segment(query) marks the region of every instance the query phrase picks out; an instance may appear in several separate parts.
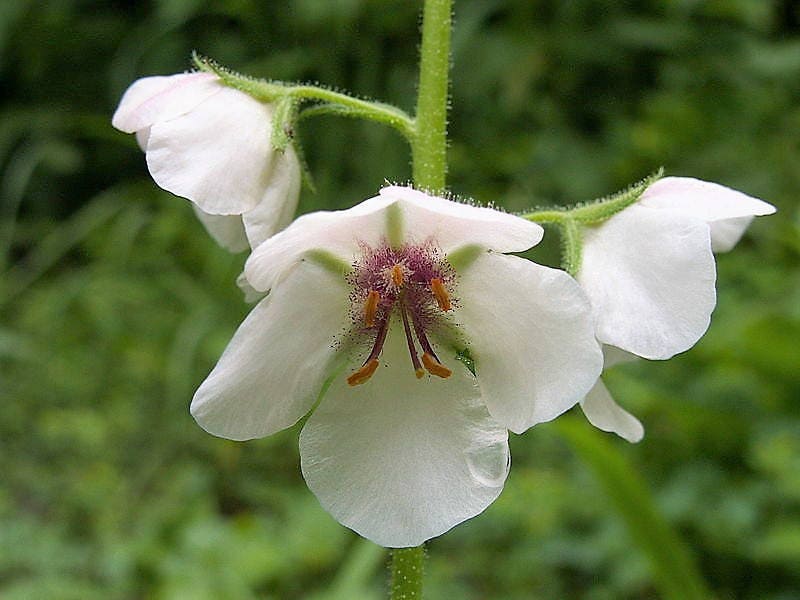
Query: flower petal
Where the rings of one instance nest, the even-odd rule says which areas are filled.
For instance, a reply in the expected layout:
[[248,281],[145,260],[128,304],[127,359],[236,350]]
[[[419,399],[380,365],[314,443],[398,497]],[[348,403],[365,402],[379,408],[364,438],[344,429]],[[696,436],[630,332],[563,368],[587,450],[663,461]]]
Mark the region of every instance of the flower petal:
[[374,246],[386,236],[386,214],[384,209],[395,200],[378,196],[367,200],[349,209],[338,211],[321,211],[300,216],[285,229],[270,238],[255,248],[245,265],[245,276],[256,290],[267,291],[305,254],[313,250],[320,249],[337,257],[349,264],[353,259],[360,242]]
[[596,381],[602,369],[602,353],[594,335],[589,302],[578,284],[566,272],[546,267],[518,257],[485,253],[460,275],[457,292],[461,305],[456,313],[467,339],[484,399],[492,416],[514,432],[519,433],[536,424],[553,419],[580,401]]
[[231,252],[240,252],[248,248],[248,244],[241,215],[213,215],[205,212],[192,202],[192,206],[196,215],[208,232],[220,246]]
[[580,404],[583,411],[590,423],[601,430],[614,433],[632,443],[640,442],[644,435],[644,429],[640,421],[619,406],[613,399],[602,380],[598,380],[595,385]]
[[261,243],[285,227],[292,221],[298,202],[302,177],[300,163],[293,148],[287,147],[284,152],[276,152],[273,162],[273,167],[261,200],[255,208],[243,214],[244,227],[251,248],[255,248]]
[[433,237],[445,254],[462,245],[471,244],[499,252],[514,252],[527,250],[540,242],[543,236],[542,226],[525,219],[491,208],[475,206],[429,195],[409,187],[389,186],[380,190],[381,196],[401,201],[404,214],[404,227],[407,235],[415,237],[412,241],[419,243]]
[[640,360],[639,356],[609,345],[603,345],[602,348],[604,360],[604,364],[603,371],[619,364],[623,364],[633,362]]
[[398,327],[389,333],[382,357],[382,365],[371,379],[361,386],[349,387],[343,376],[336,379],[319,406],[308,420],[300,436],[301,465],[306,482],[325,509],[344,525],[380,545],[391,547],[416,546],[483,511],[501,492],[508,470],[509,456],[506,430],[491,419],[481,400],[472,375],[464,368],[456,368],[448,380],[429,377],[417,381],[408,355],[402,330]]
[[657,181],[646,190],[639,201],[640,206],[676,211],[702,220],[711,225],[711,239],[714,252],[723,252],[732,249],[741,237],[754,216],[773,214],[776,209],[771,204],[719,184],[686,177],[667,177]]
[[272,168],[273,149],[271,143],[272,108],[235,89],[223,87],[220,91],[181,116],[152,125],[146,153],[148,167],[153,178],[160,187],[177,195],[190,199],[206,212],[213,214],[240,214],[254,208],[263,197],[268,186]]
[[676,212],[631,206],[600,225],[585,229],[582,265],[577,277],[591,300],[596,317],[597,337],[603,344],[609,344],[648,359],[666,359],[693,346],[706,330],[716,301],[714,260],[711,250],[709,227],[701,221]]
[[230,439],[243,440],[266,436],[290,426],[308,412],[316,400],[334,353],[333,343],[347,321],[348,295],[346,288],[326,271],[308,262],[297,265],[289,276],[255,307],[238,329],[216,366],[197,391],[191,403],[191,413],[200,425],[210,433]]
[[715,221],[710,223],[712,247],[713,252],[718,253],[723,253],[732,250],[739,241],[749,226],[754,217],[738,217],[734,218]]
[[223,87],[218,78],[214,74],[194,72],[165,76],[146,77],[136,80],[124,93],[119,105],[112,118],[112,126],[127,133],[133,133],[151,126],[157,122],[171,119],[188,112],[208,98],[221,91]]
[[421,243],[432,238],[445,254],[454,248],[470,245],[503,251],[527,250],[541,240],[542,230],[540,226],[521,218],[487,208],[474,207],[431,196],[407,187],[391,186],[381,190],[379,196],[371,198],[348,210],[314,213],[300,217],[285,230],[257,248],[245,266],[245,275],[256,289],[267,290],[280,278],[280,274],[306,252],[315,249],[323,249],[347,262],[351,261],[361,242],[373,246],[388,236],[389,206],[397,204],[400,211],[403,237],[406,242]]

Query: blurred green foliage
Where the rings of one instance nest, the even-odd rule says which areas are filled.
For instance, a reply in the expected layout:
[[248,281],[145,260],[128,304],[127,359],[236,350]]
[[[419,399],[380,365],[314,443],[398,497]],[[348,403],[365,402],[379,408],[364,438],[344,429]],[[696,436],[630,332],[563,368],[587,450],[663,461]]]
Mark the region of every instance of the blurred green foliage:
[[[279,79],[317,81],[413,109],[420,3],[403,0],[155,0],[137,3],[66,0],[0,2],[0,408],[0,596],[8,598],[380,598],[385,587],[384,552],[341,527],[322,511],[300,478],[295,430],[244,445],[213,438],[193,424],[187,402],[248,310],[233,282],[244,260],[218,249],[196,222],[187,203],[155,188],[133,139],[110,128],[110,116],[124,88],[139,76],[184,71],[193,48],[245,73]],[[517,209],[553,202],[581,201],[613,191],[658,168],[724,183],[777,204],[779,214],[759,220],[732,255],[719,256],[719,301],[710,332],[692,351],[668,362],[627,365],[609,374],[608,386],[647,426],[646,440],[633,447],[611,436],[606,439],[648,482],[660,511],[687,542],[708,585],[718,598],[800,599],[800,11],[793,0],[456,0],[451,126],[451,186],[455,192]],[[514,464],[505,492],[484,514],[430,544],[427,587],[430,598],[644,599],[656,596],[653,570],[611,498],[554,425],[544,425],[511,440]],[[299,132],[319,192],[303,194],[302,211],[346,206],[371,195],[385,180],[406,181],[410,175],[406,147],[394,133],[371,124],[327,117],[304,122]]]

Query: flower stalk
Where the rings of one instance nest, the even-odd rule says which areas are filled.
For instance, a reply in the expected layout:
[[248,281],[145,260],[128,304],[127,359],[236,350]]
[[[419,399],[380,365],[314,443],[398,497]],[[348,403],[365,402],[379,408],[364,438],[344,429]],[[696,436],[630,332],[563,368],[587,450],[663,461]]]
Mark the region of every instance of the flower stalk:
[[[423,12],[422,37],[420,56],[420,68],[416,115],[414,122],[413,136],[409,138],[411,145],[413,182],[418,188],[441,191],[445,188],[447,169],[447,115],[449,86],[450,44],[452,16],[452,0],[425,0]],[[409,600],[421,598],[424,555],[424,546],[392,550],[391,573],[391,600]]]
[[391,599],[415,600],[422,598],[422,578],[425,553],[424,546],[396,549],[392,551],[391,564]]
[[321,86],[306,84],[293,84],[277,81],[264,80],[246,76],[226,68],[207,58],[194,53],[192,58],[194,64],[199,70],[217,75],[225,85],[242,91],[262,102],[272,102],[287,101],[296,107],[303,101],[316,101],[321,103],[304,110],[296,116],[300,118],[323,114],[335,114],[375,121],[394,128],[407,139],[413,139],[415,130],[414,120],[402,110],[392,105],[359,98]]

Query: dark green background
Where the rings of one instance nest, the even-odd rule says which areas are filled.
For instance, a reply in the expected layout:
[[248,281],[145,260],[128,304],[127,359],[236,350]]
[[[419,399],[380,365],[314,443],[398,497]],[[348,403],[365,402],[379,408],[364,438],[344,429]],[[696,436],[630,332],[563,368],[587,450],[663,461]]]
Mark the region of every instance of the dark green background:
[[[248,75],[323,83],[414,109],[419,2],[363,0],[93,2],[73,0],[0,2],[0,311],[0,596],[4,598],[380,598],[384,587],[384,552],[336,524],[319,506],[300,478],[295,430],[244,445],[213,438],[196,426],[186,410],[194,389],[208,372],[248,308],[232,283],[244,260],[219,250],[194,219],[188,203],[155,188],[133,139],[110,128],[110,117],[126,85],[141,76],[183,71],[194,49]],[[793,1],[456,0],[449,183],[454,192],[517,210],[539,204],[582,201],[614,191],[664,165],[668,173],[717,181],[770,201],[779,213],[759,220],[733,253],[719,257],[719,300],[710,331],[691,352],[665,363],[639,363],[609,374],[609,388],[646,424],[646,439],[635,447],[608,434],[606,441],[631,461],[653,490],[659,510],[684,538],[709,586],[719,598],[800,599],[800,68],[800,15]],[[650,564],[591,471],[551,423],[511,439],[514,464],[504,493],[484,514],[430,544],[427,587],[431,598],[644,599],[658,597]],[[406,181],[410,174],[406,145],[395,133],[372,124],[325,117],[304,122],[299,131],[318,191],[302,193],[301,209],[349,206],[373,194],[384,180]]]

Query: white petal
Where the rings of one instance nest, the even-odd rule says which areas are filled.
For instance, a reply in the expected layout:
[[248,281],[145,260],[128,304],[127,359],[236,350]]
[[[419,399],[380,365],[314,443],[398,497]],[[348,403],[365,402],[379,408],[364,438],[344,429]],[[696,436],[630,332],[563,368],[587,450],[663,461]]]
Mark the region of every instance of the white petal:
[[306,413],[315,402],[334,354],[333,344],[347,321],[348,291],[325,271],[310,263],[304,262],[297,266],[289,276],[255,307],[238,329],[213,371],[197,390],[191,405],[191,413],[202,427],[214,435],[236,440],[243,440],[266,436],[292,425]]
[[710,222],[712,249],[715,253],[721,253],[730,251],[737,244],[752,221],[754,217],[739,217]]
[[678,177],[667,177],[657,181],[646,190],[639,201],[641,206],[676,211],[702,220],[711,225],[711,238],[714,251],[721,252],[728,251],[738,242],[754,216],[773,214],[776,207],[761,200],[721,185],[692,178]]
[[590,423],[601,430],[614,433],[632,443],[640,442],[644,435],[644,429],[640,421],[619,406],[613,399],[603,382],[599,380],[581,403],[581,407]]
[[675,212],[632,206],[619,213],[601,225],[585,229],[582,265],[577,277],[590,298],[596,318],[597,336],[600,341],[649,359],[666,359],[693,346],[706,330],[716,301],[714,260],[711,250],[709,227],[703,222]]
[[604,371],[607,369],[617,365],[633,362],[640,360],[640,357],[634,354],[622,350],[613,346],[607,345],[603,345],[602,349],[604,360]]
[[148,77],[137,80],[126,90],[112,119],[112,126],[127,133],[133,133],[151,126],[157,122],[171,119],[188,112],[205,100],[224,88],[215,75],[207,73],[183,73],[178,75]]
[[580,401],[596,381],[602,369],[602,353],[594,335],[589,302],[577,283],[563,271],[549,268],[518,257],[486,253],[479,258],[460,276],[456,292],[460,301],[455,317],[462,323],[485,402],[493,417],[513,431],[519,433],[536,424],[553,419]]
[[472,245],[503,251],[522,250],[532,247],[542,238],[542,228],[538,225],[518,217],[490,209],[470,206],[427,195],[406,187],[391,186],[381,190],[380,195],[369,199],[348,210],[331,212],[318,212],[300,217],[285,230],[255,249],[245,268],[246,277],[256,289],[266,290],[280,278],[280,274],[306,252],[315,249],[321,249],[337,256],[348,263],[352,261],[360,243],[374,245],[387,237],[388,208],[396,203],[400,211],[403,239],[408,243],[420,243],[432,239],[444,253],[461,246]]
[[220,246],[231,252],[240,252],[248,248],[248,244],[241,215],[212,215],[203,211],[196,204],[192,204],[195,213],[208,232]]
[[225,86],[221,91],[203,102],[186,114],[152,125],[146,153],[148,167],[153,178],[160,187],[177,195],[190,199],[206,212],[213,214],[239,214],[252,209],[261,201],[269,184],[274,152],[271,143],[272,108],[239,91]]
[[283,153],[276,152],[266,188],[258,205],[253,209],[243,214],[244,226],[251,249],[255,247],[288,225],[292,220],[297,207],[302,179],[300,163],[294,150],[289,146]]
[[245,275],[252,286],[259,291],[269,290],[281,277],[283,273],[299,260],[306,253],[313,250],[323,250],[350,264],[354,258],[360,242],[375,245],[386,237],[386,214],[384,210],[393,200],[379,196],[367,200],[349,209],[340,211],[323,211],[307,214],[298,218],[286,228],[255,248],[245,265]]
[[345,373],[335,381],[301,433],[300,448],[303,475],[324,508],[343,524],[378,544],[390,547],[416,546],[483,511],[501,492],[508,470],[509,456],[506,430],[491,419],[481,401],[472,375],[464,368],[455,368],[452,376],[445,380],[432,377],[415,378],[401,328],[397,327],[389,333],[381,359],[382,365],[371,379],[363,385],[351,387],[345,383]]
[[135,132],[135,136],[137,143],[139,147],[142,151],[146,151],[148,140],[149,142],[150,131],[150,127],[145,127]]
[[253,303],[258,301],[267,296],[267,293],[255,290],[248,282],[243,272],[237,276],[236,283],[237,286],[243,294],[246,303]]
[[404,225],[406,236],[418,243],[432,237],[445,253],[466,244],[472,244],[500,252],[513,252],[527,250],[540,242],[543,236],[543,229],[538,224],[498,210],[456,202],[429,195],[408,187],[390,186],[380,190],[381,196],[401,201],[404,215]]

